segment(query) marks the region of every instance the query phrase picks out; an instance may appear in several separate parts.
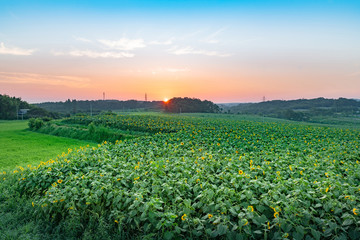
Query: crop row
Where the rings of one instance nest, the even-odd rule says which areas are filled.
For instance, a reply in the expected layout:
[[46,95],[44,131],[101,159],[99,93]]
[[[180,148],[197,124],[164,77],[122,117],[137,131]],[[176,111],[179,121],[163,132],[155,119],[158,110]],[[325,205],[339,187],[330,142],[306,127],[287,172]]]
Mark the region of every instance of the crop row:
[[96,148],[70,150],[57,158],[33,167],[18,170],[20,191],[34,198],[33,204],[38,214],[58,224],[68,218],[77,217],[80,225],[84,225],[96,216],[104,216],[115,231],[124,232],[136,237],[164,238],[195,237],[220,237],[260,239],[265,238],[323,239],[344,238],[359,238],[360,226],[359,213],[360,186],[360,131],[282,123],[241,121],[209,117],[203,118],[172,116],[127,116],[75,117],[66,121],[78,124],[93,124],[126,130],[147,131],[155,134],[112,144],[104,143]]

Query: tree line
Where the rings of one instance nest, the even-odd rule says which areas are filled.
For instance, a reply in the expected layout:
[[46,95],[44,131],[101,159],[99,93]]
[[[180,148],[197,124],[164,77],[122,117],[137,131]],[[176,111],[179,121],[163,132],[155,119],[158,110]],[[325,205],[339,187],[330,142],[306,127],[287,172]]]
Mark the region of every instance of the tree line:
[[[3,94],[5,95],[0,94],[0,119],[7,120],[24,119],[41,117],[40,118],[46,117],[51,118],[57,118],[59,114],[57,114],[35,106],[24,101],[17,97],[11,97],[7,95]],[[23,110],[21,109],[26,109],[28,110],[25,115],[24,113],[19,110]]]
[[177,98],[173,98],[168,101],[164,103],[164,108],[165,112],[176,113],[216,113],[220,112],[220,107],[212,102],[207,100],[202,101],[202,100],[196,98],[192,98],[184,97],[186,98],[175,97]]
[[312,116],[351,116],[360,115],[360,101],[352,99],[341,98],[337,99],[316,98],[314,99],[306,99],[290,100],[286,101],[282,100],[276,100],[257,103],[248,103],[230,107],[224,110],[230,113],[249,114],[261,115],[265,116],[282,118],[291,120],[302,121],[308,121]]
[[78,100],[74,99],[72,100],[69,99],[64,102],[49,102],[39,103],[35,105],[50,111],[54,111],[65,115],[81,113],[94,114],[98,114],[101,112],[106,111],[121,110],[125,111],[134,110],[143,110],[160,111],[162,108],[162,101],[145,101],[129,100],[125,101],[113,100]]

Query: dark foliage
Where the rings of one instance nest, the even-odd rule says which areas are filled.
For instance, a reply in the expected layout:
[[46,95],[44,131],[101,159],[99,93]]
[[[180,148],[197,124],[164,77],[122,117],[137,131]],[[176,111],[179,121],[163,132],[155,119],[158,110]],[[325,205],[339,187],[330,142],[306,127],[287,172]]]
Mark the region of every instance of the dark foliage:
[[302,99],[286,101],[280,100],[269,101],[257,103],[252,103],[240,104],[227,109],[224,111],[230,111],[231,113],[252,114],[281,118],[299,121],[309,121],[313,116],[352,116],[360,114],[360,102],[352,99],[341,98],[335,99],[315,98],[317,99]]
[[115,110],[134,110],[138,109],[149,110],[162,110],[162,101],[145,101],[129,100],[125,101],[111,100],[92,100],[94,101],[72,100],[69,99],[64,102],[48,102],[36,104],[36,106],[43,108],[49,111],[53,111],[65,114],[87,113],[98,114],[104,111]]
[[[33,105],[21,100],[21,98],[11,97],[7,95],[1,95],[0,93],[0,119],[7,120],[21,119],[38,118],[59,118],[59,114],[52,112],[50,112],[46,110]],[[20,111],[23,109],[27,109],[26,110],[25,112]]]
[[194,112],[203,113],[216,113],[220,112],[220,110],[219,106],[218,106],[212,102],[207,100],[202,101],[199,99],[194,98],[190,98],[184,97],[186,98],[173,98],[168,101],[168,102],[164,103],[164,107],[166,112],[177,113],[196,113]]
[[11,97],[7,95],[1,95],[0,93],[0,119],[8,120],[17,119],[17,115],[19,110],[22,109],[30,109],[34,106],[32,106],[26,102],[21,100],[21,98]]

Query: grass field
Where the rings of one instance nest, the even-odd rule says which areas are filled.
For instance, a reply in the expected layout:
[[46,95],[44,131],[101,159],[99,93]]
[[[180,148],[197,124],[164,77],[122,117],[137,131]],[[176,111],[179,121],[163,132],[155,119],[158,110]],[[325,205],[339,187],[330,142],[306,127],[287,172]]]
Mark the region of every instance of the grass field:
[[18,165],[25,166],[29,164],[38,164],[42,161],[46,161],[52,158],[56,158],[57,155],[68,151],[68,148],[77,148],[88,145],[92,146],[97,144],[91,142],[83,141],[37,133],[26,130],[28,128],[27,121],[0,121],[0,170],[15,168]]

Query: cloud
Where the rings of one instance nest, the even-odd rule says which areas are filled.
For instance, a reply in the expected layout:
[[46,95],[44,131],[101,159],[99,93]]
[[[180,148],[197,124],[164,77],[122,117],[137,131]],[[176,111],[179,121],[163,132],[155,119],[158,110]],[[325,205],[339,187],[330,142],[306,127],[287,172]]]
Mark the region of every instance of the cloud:
[[67,53],[53,51],[53,55],[58,56],[71,55],[69,56],[80,57],[99,58],[129,58],[134,57],[134,54],[133,53],[123,52],[103,51],[103,52],[98,51],[86,50],[73,50]]
[[138,48],[142,48],[146,47],[146,44],[145,44],[143,39],[133,39],[121,38],[121,39],[117,41],[105,40],[103,39],[97,40],[106,47],[112,49],[130,51],[128,50],[133,50]]
[[5,47],[5,45],[2,41],[0,44],[0,54],[14,55],[18,55],[27,56],[32,55],[33,51],[34,52],[36,51],[33,49],[23,49],[15,47]]
[[171,45],[173,43],[172,40],[168,40],[166,41],[152,41],[148,44],[157,45]]
[[346,75],[349,77],[355,77],[360,76],[360,71],[356,72],[354,72],[350,74]]
[[93,41],[85,38],[79,37],[74,36],[74,39],[78,41],[89,43],[90,43],[92,42]]
[[222,28],[209,35],[206,39],[201,42],[211,43],[209,44],[213,44],[220,43],[218,42],[220,41],[215,38],[227,29],[227,27],[223,27],[225,28]]
[[220,53],[216,51],[201,50],[197,50],[191,47],[185,47],[183,48],[175,47],[168,50],[168,52],[169,52],[176,55],[186,55],[190,54],[199,55],[213,56],[222,57],[227,57],[231,56],[230,54]]
[[26,73],[6,72],[0,72],[0,83],[21,84],[35,84],[44,85],[61,86],[65,86],[73,88],[82,88],[88,86],[91,81],[87,78],[79,77],[75,76],[57,75],[47,75],[31,73]]
[[219,40],[211,39],[209,40],[208,38],[207,40],[203,40],[203,42],[210,43],[211,44],[215,44],[219,43]]

